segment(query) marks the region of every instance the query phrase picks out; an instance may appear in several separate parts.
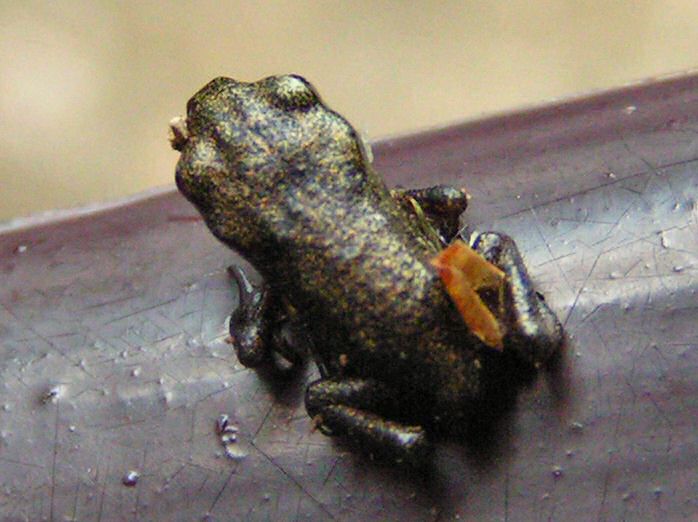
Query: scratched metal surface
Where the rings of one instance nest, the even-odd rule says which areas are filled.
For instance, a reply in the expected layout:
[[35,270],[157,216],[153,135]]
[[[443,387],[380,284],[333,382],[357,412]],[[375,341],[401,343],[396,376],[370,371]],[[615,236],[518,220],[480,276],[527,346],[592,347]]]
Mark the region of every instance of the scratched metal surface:
[[[534,275],[565,324],[569,340],[562,366],[520,393],[515,408],[502,417],[495,429],[471,440],[440,445],[429,474],[407,473],[374,463],[312,430],[302,404],[303,380],[277,387],[238,365],[225,341],[226,319],[235,301],[224,269],[238,259],[213,240],[187,203],[172,192],[89,216],[4,232],[0,237],[0,512],[1,520],[247,520],[544,520],[698,519],[698,155],[698,77],[683,77],[383,143],[376,147],[376,164],[392,184],[415,186],[438,182],[466,184],[474,194],[467,221],[475,228],[504,230],[517,238]],[[221,412],[239,429],[228,458],[213,425]],[[140,474],[135,486],[122,483],[129,470]]]

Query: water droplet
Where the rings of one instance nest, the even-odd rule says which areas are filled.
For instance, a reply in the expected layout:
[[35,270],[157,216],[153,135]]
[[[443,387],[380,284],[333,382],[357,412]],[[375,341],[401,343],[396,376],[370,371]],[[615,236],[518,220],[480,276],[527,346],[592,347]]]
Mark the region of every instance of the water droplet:
[[574,452],[573,450],[567,450],[565,453],[566,457],[569,458],[573,457],[575,453]]
[[221,436],[221,440],[224,444],[228,444],[237,442],[237,434],[233,433],[225,433]]
[[247,457],[247,453],[239,446],[235,444],[229,444],[225,446],[225,453],[226,457],[232,460],[241,460]]
[[575,431],[580,431],[584,429],[584,424],[580,422],[576,421],[575,421],[570,424],[571,429]]
[[676,273],[680,273],[684,271],[686,267],[682,265],[677,265],[672,267],[672,271]]
[[270,493],[264,493],[263,498],[264,501],[266,502],[270,500],[271,498],[271,497]]
[[664,232],[663,231],[659,233],[661,246],[665,249],[669,248],[669,241]]
[[618,279],[622,277],[622,275],[618,272],[612,271],[611,273],[610,271],[609,278],[612,280]]
[[56,402],[60,396],[61,392],[61,386],[54,386],[45,392],[42,396],[41,400],[44,404]]
[[676,212],[677,211],[681,209],[681,204],[678,202],[676,202],[673,207],[672,210]]
[[554,478],[561,478],[563,474],[563,470],[562,467],[558,466],[554,466],[552,470],[552,474]]
[[220,414],[216,421],[216,433],[219,435],[223,433],[225,433],[224,432],[228,426],[229,420],[229,416],[226,414]]
[[608,178],[611,179],[616,179],[617,176],[616,175],[614,172],[608,172],[607,175]]
[[663,493],[663,491],[662,487],[658,486],[654,488],[652,492],[657,497],[661,496]]
[[630,115],[637,111],[637,107],[634,105],[627,105],[623,110],[626,114]]
[[634,496],[635,495],[631,492],[627,492],[622,495],[622,501],[626,502],[627,501],[631,500]]
[[140,477],[139,473],[133,470],[129,470],[122,478],[122,484],[128,487],[133,487],[137,484]]
[[141,368],[139,367],[137,367],[132,370],[131,375],[134,377],[138,377],[141,373]]
[[121,358],[126,359],[128,356],[128,352],[127,350],[123,350],[120,354]]
[[14,253],[21,254],[25,253],[28,249],[27,245],[23,244],[21,244],[17,246]]
[[76,426],[74,425],[70,425],[68,428],[69,432],[74,433],[76,430]]
[[11,407],[8,403],[4,403],[2,407],[3,411],[9,412],[10,410],[11,412]]

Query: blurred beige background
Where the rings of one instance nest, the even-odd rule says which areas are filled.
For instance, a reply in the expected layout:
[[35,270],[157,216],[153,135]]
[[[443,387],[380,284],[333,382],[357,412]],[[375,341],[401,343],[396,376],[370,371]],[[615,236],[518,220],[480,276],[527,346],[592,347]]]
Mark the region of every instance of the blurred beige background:
[[152,187],[171,184],[177,154],[169,149],[166,130],[169,118],[183,112],[187,99],[213,76],[224,75],[250,81],[275,73],[298,72],[313,81],[328,102],[373,139],[445,124],[469,118],[686,69],[698,66],[698,2],[694,0],[435,1],[431,2],[372,1],[186,2],[35,2],[0,0],[0,221],[45,210],[114,199]]

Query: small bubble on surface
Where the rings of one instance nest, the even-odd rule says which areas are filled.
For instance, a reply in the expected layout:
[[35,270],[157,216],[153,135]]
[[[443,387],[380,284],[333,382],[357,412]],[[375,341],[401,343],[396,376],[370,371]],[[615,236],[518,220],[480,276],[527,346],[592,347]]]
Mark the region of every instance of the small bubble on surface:
[[137,471],[129,470],[122,478],[122,484],[128,487],[135,487],[138,482],[140,475]]
[[573,431],[582,431],[584,428],[584,424],[580,422],[576,421],[575,421],[571,423],[570,426]]
[[561,478],[563,474],[563,470],[562,467],[558,466],[554,466],[552,470],[552,474],[554,478]]
[[17,246],[14,253],[21,254],[25,253],[28,249],[27,245],[23,244],[21,244]]
[[637,111],[637,107],[634,105],[627,105],[623,110],[624,113],[625,111],[625,114],[630,115]]

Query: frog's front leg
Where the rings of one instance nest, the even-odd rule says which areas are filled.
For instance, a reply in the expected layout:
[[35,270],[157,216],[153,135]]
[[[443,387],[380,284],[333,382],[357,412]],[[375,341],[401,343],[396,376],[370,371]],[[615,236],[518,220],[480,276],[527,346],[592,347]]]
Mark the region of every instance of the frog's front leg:
[[306,391],[305,403],[308,413],[322,432],[328,435],[346,435],[373,454],[411,465],[419,465],[425,463],[432,448],[422,427],[404,424],[386,419],[379,412],[396,411],[398,401],[395,393],[383,384],[372,379],[348,378],[329,378],[316,381],[310,384]]
[[514,241],[507,235],[491,232],[487,232],[478,235],[472,243],[472,248],[479,253],[488,261],[498,267],[506,274],[503,309],[506,315],[505,320],[508,332],[504,340],[505,350],[511,350],[522,358],[536,365],[543,363],[558,351],[563,339],[562,326],[554,313],[545,302],[543,296],[534,288],[521,255]]
[[295,330],[291,320],[287,317],[278,297],[274,295],[266,284],[254,285],[239,266],[231,266],[228,270],[231,277],[236,283],[238,290],[238,305],[231,315],[229,327],[231,339],[240,363],[248,368],[255,368],[271,361],[278,369],[289,370],[303,360],[304,352],[295,334]]
[[443,185],[438,185],[430,187],[417,189],[395,189],[390,192],[396,200],[420,220],[420,213],[438,230],[442,242],[447,245],[452,238],[456,236],[459,230],[459,217],[466,210],[469,198],[465,190]]

